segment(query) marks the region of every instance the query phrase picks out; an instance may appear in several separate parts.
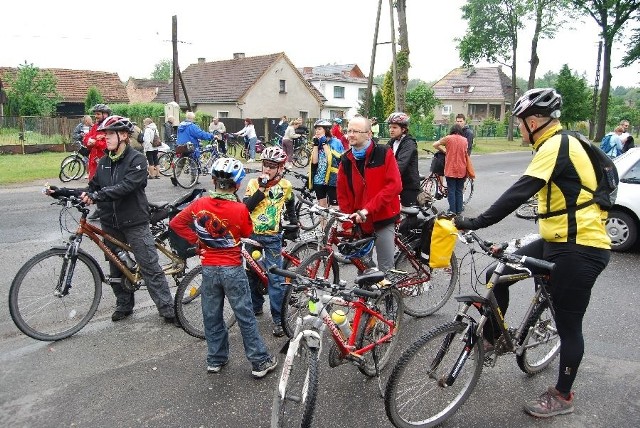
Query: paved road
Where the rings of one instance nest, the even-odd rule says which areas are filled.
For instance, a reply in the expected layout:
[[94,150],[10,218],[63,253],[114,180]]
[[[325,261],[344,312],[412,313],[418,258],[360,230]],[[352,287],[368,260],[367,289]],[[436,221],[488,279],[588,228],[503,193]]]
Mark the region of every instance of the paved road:
[[[87,327],[73,337],[56,343],[39,342],[21,335],[9,318],[6,300],[10,283],[18,269],[30,256],[62,241],[57,227],[59,210],[39,193],[40,184],[0,189],[0,295],[4,296],[0,317],[0,426],[48,427],[53,426],[264,427],[269,425],[271,401],[277,375],[272,375],[260,381],[253,380],[242,350],[238,328],[231,330],[231,362],[218,376],[205,373],[205,343],[161,322],[145,291],[136,295],[138,301],[134,316],[115,325],[108,319],[114,305],[110,288],[105,287],[99,311]],[[576,384],[576,413],[548,421],[534,420],[522,412],[522,403],[554,382],[556,366],[534,377],[525,376],[509,355],[500,359],[496,367],[486,369],[473,396],[446,426],[581,427],[635,427],[640,419],[640,348],[635,341],[635,327],[640,314],[638,283],[640,265],[637,251],[613,255],[609,266],[594,289],[591,306],[585,321],[586,353]],[[320,391],[314,426],[389,426],[375,380],[367,379],[349,364],[330,370],[324,354],[321,358]],[[531,155],[527,153],[473,156],[478,175],[476,192],[466,212],[471,215],[485,208],[521,174]],[[401,335],[401,350],[428,329],[451,318],[457,305],[450,301],[437,315],[421,320],[407,319]],[[482,231],[482,236],[498,241],[524,236],[536,231],[535,224],[511,216],[500,224]],[[152,201],[175,199],[181,192],[164,179],[151,181],[148,193]],[[512,292],[512,303],[508,319],[514,319],[525,304],[530,287],[524,284]],[[285,341],[271,337],[268,317],[261,317],[258,323],[270,349],[276,353]],[[463,267],[460,290],[468,293],[472,276]],[[82,246],[94,254],[91,243]],[[427,162],[422,162],[421,170],[428,170]]]

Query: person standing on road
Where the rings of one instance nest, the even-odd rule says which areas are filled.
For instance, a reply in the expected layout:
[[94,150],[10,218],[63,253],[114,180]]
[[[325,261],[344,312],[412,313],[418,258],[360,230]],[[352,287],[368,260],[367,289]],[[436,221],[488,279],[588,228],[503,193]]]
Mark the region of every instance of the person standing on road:
[[456,115],[456,124],[460,125],[462,131],[462,135],[466,138],[467,142],[467,151],[470,156],[471,154],[474,143],[474,136],[473,132],[470,127],[466,124],[466,120],[465,115],[461,113]]
[[210,133],[203,131],[198,125],[194,123],[195,119],[195,113],[188,111],[185,116],[185,120],[180,123],[178,127],[176,146],[186,145],[190,141],[194,146],[195,151],[193,155],[195,159],[200,156],[200,140],[212,141],[213,135]]
[[212,121],[209,126],[209,132],[213,134],[215,139],[218,143],[218,148],[221,154],[227,154],[226,145],[224,135],[226,132],[226,128],[223,122],[220,121],[218,117],[214,117]]
[[176,134],[175,119],[173,116],[169,116],[164,124],[164,142],[173,150],[175,150]]
[[153,141],[155,136],[158,132],[156,125],[150,118],[145,118],[143,121],[144,130],[143,139],[143,148],[148,164],[148,179],[159,179],[160,177],[158,165],[159,165],[158,148],[153,146]]
[[279,140],[281,143],[284,136],[284,134],[289,125],[288,119],[286,115],[283,115],[280,120],[278,124],[275,126],[274,133],[275,135]]
[[314,124],[314,132],[313,145],[311,155],[309,180],[311,186],[314,190],[320,206],[327,207],[331,205],[337,205],[337,197],[336,190],[338,169],[341,156],[344,151],[342,144],[338,139],[332,136],[330,130],[332,123],[325,119],[319,119]]
[[301,135],[295,132],[296,127],[302,124],[302,120],[300,118],[296,118],[288,125],[284,132],[282,142],[282,146],[287,156],[286,168],[291,168],[294,150],[294,144],[293,140],[301,137]]
[[433,147],[437,150],[445,154],[445,158],[444,173],[446,180],[448,192],[447,195],[449,206],[449,212],[453,214],[458,215],[462,213],[464,200],[463,199],[464,186],[467,175],[467,141],[464,137],[462,127],[458,124],[454,124],[450,131],[450,134],[433,143]]
[[169,226],[180,236],[192,244],[198,245],[202,269],[202,283],[200,287],[204,327],[208,350],[207,357],[207,373],[218,373],[229,361],[229,334],[223,318],[224,300],[226,296],[233,310],[241,332],[246,357],[252,363],[252,375],[260,379],[277,366],[277,358],[270,355],[259,332],[253,309],[247,276],[243,266],[241,254],[241,238],[248,238],[253,231],[253,227],[248,209],[243,203],[239,202],[236,193],[246,173],[241,162],[232,158],[219,158],[214,163],[211,170],[214,188],[209,197],[203,197],[191,203],[170,221]]
[[[454,218],[457,228],[471,230],[483,228],[497,223],[534,195],[538,193],[539,227],[541,238],[517,250],[516,253],[546,260],[555,263],[555,268],[551,274],[549,289],[555,314],[555,321],[560,340],[560,360],[557,382],[536,399],[526,403],[524,407],[526,412],[537,417],[547,417],[574,412],[574,394],[571,389],[584,353],[583,320],[595,281],[607,265],[610,257],[610,241],[604,226],[607,213],[593,200],[593,191],[597,186],[596,173],[588,155],[580,142],[571,135],[563,134],[559,120],[563,98],[552,88],[529,89],[515,104],[512,113],[518,120],[523,141],[531,144],[536,152],[524,175],[514,184],[487,210],[476,218]],[[494,292],[501,311],[505,315],[509,302],[509,287],[513,283],[501,283],[495,285]],[[492,350],[496,343],[497,320],[493,319],[485,328],[485,352]],[[489,269],[486,275],[490,277],[494,269]],[[514,273],[508,269],[505,274]]]
[[405,207],[417,205],[417,196],[420,191],[420,176],[418,168],[418,158],[417,143],[414,137],[409,134],[409,116],[402,112],[393,112],[387,119],[389,130],[390,139],[387,145],[393,151],[400,173],[402,181],[402,192],[400,193],[401,203]]
[[243,136],[245,140],[248,149],[249,157],[248,162],[255,162],[256,154],[257,135],[255,131],[255,128],[250,118],[246,118],[244,121],[245,127],[233,135],[239,136]]
[[88,132],[84,135],[83,144],[90,150],[89,155],[88,170],[89,174],[88,177],[90,181],[95,174],[97,169],[98,161],[104,154],[106,148],[106,144],[104,132],[98,131],[99,126],[107,117],[111,115],[111,110],[106,104],[97,104],[92,108],[95,118],[95,122]]
[[384,272],[394,267],[395,244],[394,246],[395,225],[400,213],[400,194],[402,190],[402,183],[398,166],[393,153],[387,146],[373,144],[369,120],[363,117],[354,117],[349,123],[347,133],[351,149],[343,154],[337,177],[337,195],[340,211],[348,213],[355,224],[359,224],[363,232],[367,234],[377,233],[375,244],[378,268]]

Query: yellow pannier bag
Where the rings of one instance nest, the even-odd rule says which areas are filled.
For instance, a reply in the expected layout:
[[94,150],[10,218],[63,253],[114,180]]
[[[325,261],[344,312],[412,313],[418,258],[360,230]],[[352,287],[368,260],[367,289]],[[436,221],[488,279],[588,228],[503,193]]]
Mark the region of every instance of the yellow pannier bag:
[[450,261],[455,245],[457,237],[457,230],[452,221],[446,218],[437,218],[435,221],[431,238],[429,265],[432,268],[444,268],[450,266]]

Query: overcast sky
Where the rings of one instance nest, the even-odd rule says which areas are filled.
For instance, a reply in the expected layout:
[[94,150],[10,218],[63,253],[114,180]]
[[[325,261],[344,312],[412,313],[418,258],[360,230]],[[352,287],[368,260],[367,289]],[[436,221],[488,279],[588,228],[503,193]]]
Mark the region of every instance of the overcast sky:
[[[354,63],[367,75],[369,71],[377,4],[377,0],[326,0],[320,1],[294,0],[251,0],[174,2],[172,6],[163,1],[93,2],[70,0],[57,2],[39,1],[10,2],[4,5],[0,27],[0,66],[16,66],[26,61],[40,68],[66,68],[117,72],[121,79],[149,77],[156,63],[172,57],[171,40],[171,17],[176,14],[178,23],[179,61],[182,70],[202,56],[208,61],[230,59],[234,52],[243,52],[248,56],[285,52],[296,67]],[[407,13],[411,67],[409,77],[430,81],[438,80],[452,69],[461,65],[454,38],[464,35],[467,23],[459,17],[464,0],[433,1],[429,0],[407,0]],[[565,62],[573,70],[586,74],[589,84],[594,83],[597,51],[598,28],[591,18],[585,18],[584,23],[575,25],[579,30],[563,30],[553,41],[543,40],[539,45],[540,62],[538,77],[550,70],[557,73]],[[640,67],[636,65],[623,69],[612,68],[612,86],[640,86]],[[527,79],[530,42],[530,32],[520,35],[518,76]],[[379,45],[374,75],[382,74],[390,67],[391,45]],[[389,1],[384,0],[378,42],[390,41]],[[619,43],[614,46],[613,65],[617,65],[624,54],[624,45]],[[509,76],[511,70],[503,68]]]

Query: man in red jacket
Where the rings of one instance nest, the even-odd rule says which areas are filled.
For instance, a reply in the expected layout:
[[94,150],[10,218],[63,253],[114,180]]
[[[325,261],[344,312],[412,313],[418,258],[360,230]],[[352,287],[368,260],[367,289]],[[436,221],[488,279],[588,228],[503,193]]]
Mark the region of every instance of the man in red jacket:
[[371,125],[368,119],[361,117],[355,117],[349,122],[347,136],[351,149],[344,154],[339,168],[337,182],[337,194],[340,210],[350,215],[355,224],[359,224],[364,233],[375,233],[377,237],[375,243],[378,267],[383,272],[393,268],[395,223],[399,219],[400,207],[399,195],[402,190],[402,183],[397,163],[392,150],[383,145],[376,145],[372,140]]
[[95,122],[83,139],[83,144],[90,150],[89,154],[88,171],[88,179],[91,180],[96,173],[98,161],[104,154],[106,147],[105,133],[102,131],[98,131],[98,127],[107,117],[111,116],[111,110],[106,104],[98,104],[93,107],[92,111],[95,117]]

